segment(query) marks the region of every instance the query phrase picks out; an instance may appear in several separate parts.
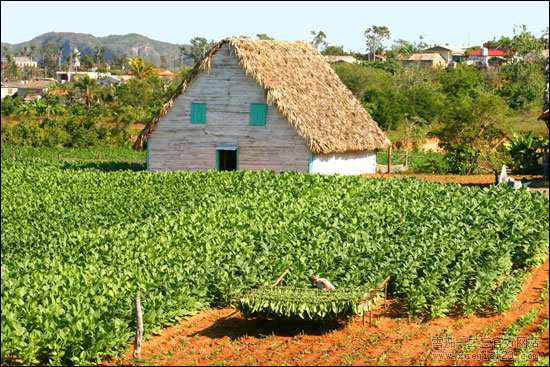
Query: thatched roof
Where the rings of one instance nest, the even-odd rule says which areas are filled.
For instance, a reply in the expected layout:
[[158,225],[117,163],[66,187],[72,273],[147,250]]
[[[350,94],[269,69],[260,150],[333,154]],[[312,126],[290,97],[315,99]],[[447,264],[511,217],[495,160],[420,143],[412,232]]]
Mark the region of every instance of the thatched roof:
[[173,104],[176,97],[186,89],[199,73],[209,71],[212,57],[226,42],[238,58],[245,73],[252,78],[266,91],[267,103],[276,107],[295,129],[313,153],[322,154],[371,150],[387,147],[391,143],[377,124],[359,102],[340,80],[335,72],[318,51],[308,43],[300,41],[293,42],[228,38],[213,45],[203,59],[199,61],[178,88],[176,94],[163,108],[160,115],[145,127],[134,145],[135,149],[140,149],[160,118],[165,115]]

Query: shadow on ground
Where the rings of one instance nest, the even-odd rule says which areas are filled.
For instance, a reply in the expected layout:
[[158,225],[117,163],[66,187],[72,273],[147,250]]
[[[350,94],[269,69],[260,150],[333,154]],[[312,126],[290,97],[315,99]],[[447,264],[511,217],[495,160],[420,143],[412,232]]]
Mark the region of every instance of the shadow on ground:
[[302,334],[319,336],[345,327],[345,322],[332,321],[318,322],[300,320],[250,319],[245,319],[236,315],[233,317],[229,316],[218,320],[208,327],[189,336],[205,336],[214,339],[228,337],[233,340],[248,336],[261,339],[273,335],[277,336],[292,337]]
[[63,169],[70,170],[96,170],[105,172],[128,171],[146,171],[146,164],[139,162],[112,161],[106,161],[104,162],[65,162],[62,167]]

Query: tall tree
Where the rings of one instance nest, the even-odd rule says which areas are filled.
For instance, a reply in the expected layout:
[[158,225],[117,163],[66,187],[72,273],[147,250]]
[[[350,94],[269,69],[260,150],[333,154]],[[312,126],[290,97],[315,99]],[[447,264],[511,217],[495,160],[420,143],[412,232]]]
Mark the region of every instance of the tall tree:
[[95,61],[98,66],[100,66],[104,64],[105,60],[105,48],[102,46],[96,46],[94,50]]
[[418,41],[415,45],[416,50],[423,50],[429,47],[429,46],[425,41],[425,39],[423,35],[419,35],[419,37]]
[[192,49],[191,45],[179,45],[178,48],[178,60],[177,67],[180,68],[188,64],[189,62],[189,57],[191,57],[194,62],[195,58],[192,54]]
[[55,76],[55,71],[57,71],[60,64],[61,58],[61,54],[63,47],[60,42],[50,41],[42,47],[41,53],[43,58],[44,70],[46,76]]
[[271,37],[264,33],[260,33],[262,34],[256,34],[256,37],[260,40],[273,40],[275,39]]
[[549,27],[545,27],[547,28],[543,30],[540,39],[541,43],[543,44],[545,48],[548,48],[549,42]]
[[409,54],[415,52],[417,49],[413,43],[408,41],[404,39],[399,39],[395,41],[394,41],[392,46],[392,50],[400,54]]
[[206,38],[200,37],[196,37],[190,40],[191,45],[190,52],[195,62],[196,62],[203,57],[206,53],[208,49],[208,42]]
[[34,44],[30,46],[29,51],[29,57],[33,60],[36,55],[36,50],[37,52],[36,44],[35,46]]
[[167,56],[163,55],[160,55],[160,68],[167,69],[168,67],[168,61]]
[[87,74],[82,77],[77,78],[75,84],[75,88],[79,91],[81,96],[85,103],[86,109],[90,109],[97,97],[98,86],[95,80],[90,78]]
[[510,49],[520,58],[533,51],[543,50],[543,45],[537,37],[527,30],[527,26],[524,25],[514,27],[514,35],[511,40],[510,45]]
[[381,51],[383,46],[383,41],[389,39],[391,34],[389,28],[386,26],[378,26],[374,25],[365,31],[364,35],[366,39],[366,48],[369,55],[369,60],[374,60],[377,53]]
[[325,48],[321,53],[324,55],[332,55],[339,56],[346,55],[348,54],[344,51],[343,46],[338,46],[330,45],[326,47]]
[[153,75],[154,71],[153,66],[140,57],[133,57],[128,59],[128,63],[131,73],[139,79],[144,79],[152,75]]
[[327,45],[326,38],[326,34],[322,31],[317,31],[313,30],[309,32],[313,37],[310,43],[316,48],[320,51],[322,51]]

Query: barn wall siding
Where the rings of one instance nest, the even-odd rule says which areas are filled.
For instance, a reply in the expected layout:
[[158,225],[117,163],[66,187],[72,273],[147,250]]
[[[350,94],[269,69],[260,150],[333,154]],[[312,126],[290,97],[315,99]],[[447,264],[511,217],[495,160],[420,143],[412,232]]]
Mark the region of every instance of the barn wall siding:
[[[274,106],[268,106],[265,126],[250,126],[250,103],[266,103],[264,90],[240,68],[238,60],[232,53],[226,44],[213,56],[211,72],[199,74],[184,93],[177,98],[173,107],[159,123],[149,139],[149,170],[155,171],[170,170],[207,170],[216,168],[215,150],[217,145],[232,144],[239,146],[239,169],[271,169],[277,171],[289,170],[307,172],[309,152],[303,140]],[[191,124],[191,102],[206,103],[206,121],[205,125]]]

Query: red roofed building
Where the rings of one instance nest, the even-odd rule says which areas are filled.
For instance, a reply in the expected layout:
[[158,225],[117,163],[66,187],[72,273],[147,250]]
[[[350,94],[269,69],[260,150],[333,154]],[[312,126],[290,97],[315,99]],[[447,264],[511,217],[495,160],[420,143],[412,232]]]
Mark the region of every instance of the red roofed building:
[[[487,49],[488,56],[491,57],[504,57],[508,55],[510,51],[495,49]],[[473,50],[468,53],[468,56],[481,56],[482,54],[482,50],[480,49],[476,49],[478,50]]]
[[487,67],[491,64],[499,64],[504,61],[506,56],[510,55],[509,51],[505,50],[483,48],[474,50],[468,52],[468,57],[467,64],[472,65],[478,65],[482,66]]

